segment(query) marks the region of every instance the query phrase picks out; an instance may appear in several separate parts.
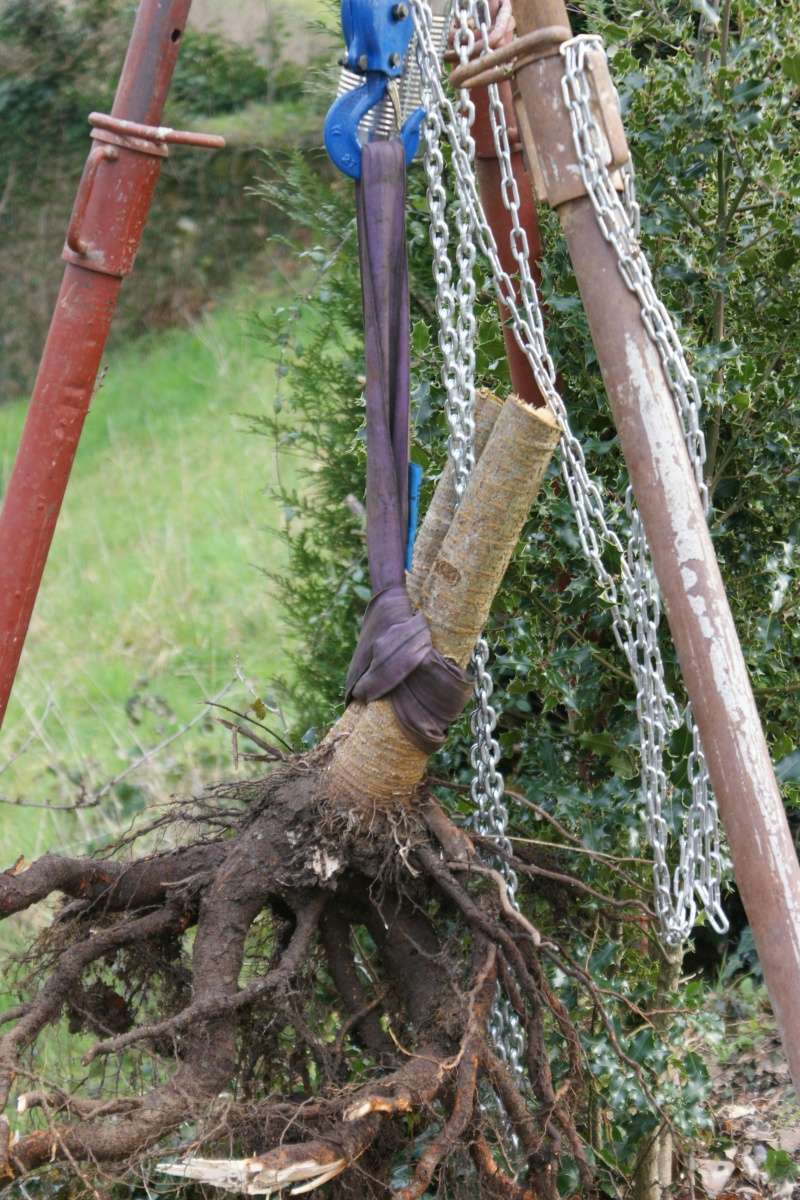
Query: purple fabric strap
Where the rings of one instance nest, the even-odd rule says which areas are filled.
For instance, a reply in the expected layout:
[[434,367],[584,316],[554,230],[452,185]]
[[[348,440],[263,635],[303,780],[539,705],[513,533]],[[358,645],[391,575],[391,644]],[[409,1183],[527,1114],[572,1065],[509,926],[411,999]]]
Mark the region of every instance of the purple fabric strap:
[[409,406],[409,301],[405,230],[405,157],[400,141],[374,141],[363,146],[361,180],[356,184],[358,226],[365,330],[367,437],[367,545],[373,593],[346,680],[346,698],[368,702],[385,696],[390,699],[396,715],[414,744],[431,753],[444,742],[448,727],[464,708],[472,688],[468,674],[434,650],[425,615],[414,611],[406,592],[404,563],[408,500]]

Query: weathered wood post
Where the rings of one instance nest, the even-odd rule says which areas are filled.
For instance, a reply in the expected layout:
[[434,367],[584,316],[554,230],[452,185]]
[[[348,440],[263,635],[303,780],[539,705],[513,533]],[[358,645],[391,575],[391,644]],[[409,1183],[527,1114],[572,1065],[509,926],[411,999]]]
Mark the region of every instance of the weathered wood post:
[[[650,547],[686,686],[700,731],[710,776],[729,841],[736,878],[748,916],[796,1088],[800,1089],[800,868],[684,440],[659,357],[642,321],[638,299],[623,281],[613,248],[603,236],[577,167],[568,112],[561,96],[564,62],[558,46],[570,35],[564,0],[512,0],[518,36],[539,34],[535,50],[525,55],[517,74],[517,89],[527,120],[527,147],[538,189],[559,213],[617,430]],[[615,163],[620,161],[620,147],[615,145]]]

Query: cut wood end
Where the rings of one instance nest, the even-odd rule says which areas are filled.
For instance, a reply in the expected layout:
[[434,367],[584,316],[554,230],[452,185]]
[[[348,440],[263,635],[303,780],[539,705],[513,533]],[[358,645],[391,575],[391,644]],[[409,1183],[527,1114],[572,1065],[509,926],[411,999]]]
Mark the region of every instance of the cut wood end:
[[376,1113],[393,1114],[411,1111],[411,1099],[406,1094],[390,1098],[377,1096],[368,1098],[353,1106],[344,1113],[344,1119],[351,1122]]
[[538,406],[528,402],[516,394],[511,394],[508,399],[511,402],[517,405],[533,416],[546,427],[550,430],[555,431],[559,437],[563,429],[558,420],[548,405]]
[[253,1164],[248,1160],[228,1160],[196,1159],[192,1158],[181,1162],[162,1162],[155,1165],[158,1171],[178,1178],[189,1179],[211,1184],[222,1189],[250,1194],[248,1177],[259,1171],[259,1164]]
[[332,1161],[320,1162],[313,1157],[284,1165],[268,1166],[269,1155],[262,1158],[257,1157],[240,1160],[220,1160],[188,1159],[181,1163],[158,1163],[157,1170],[175,1177],[207,1183],[222,1189],[242,1194],[271,1196],[295,1183],[290,1195],[307,1193],[329,1181],[344,1170],[348,1164],[345,1158],[337,1158]]

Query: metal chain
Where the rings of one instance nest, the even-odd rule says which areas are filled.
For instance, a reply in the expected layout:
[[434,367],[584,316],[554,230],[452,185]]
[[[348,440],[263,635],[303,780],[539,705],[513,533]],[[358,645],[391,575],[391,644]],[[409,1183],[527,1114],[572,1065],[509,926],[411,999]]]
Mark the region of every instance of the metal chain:
[[[458,236],[457,250],[458,282],[453,294],[440,140],[443,136],[441,113],[423,74],[422,96],[427,115],[423,131],[425,168],[430,209],[440,346],[443,350],[443,378],[446,394],[446,411],[450,432],[447,445],[454,472],[456,496],[460,502],[474,463],[475,343],[476,338],[474,269],[477,253],[473,236],[470,199],[456,177],[455,224]],[[475,827],[480,833],[494,835],[501,850],[512,849],[506,835],[508,814],[504,799],[504,782],[499,766],[501,752],[495,733],[498,712],[490,702],[494,685],[488,666],[489,646],[482,637],[476,645],[471,664],[475,682],[475,706],[471,719],[473,742],[470,758],[474,774],[471,785]],[[519,1079],[523,1079],[524,1034],[520,1020],[499,986],[488,1025],[497,1050]],[[460,94],[460,109],[455,133],[470,173],[474,175],[473,102],[466,88]],[[454,45],[462,63],[471,59],[475,40],[468,2],[457,0]],[[517,876],[505,858],[498,860],[512,904],[516,902]],[[516,1147],[517,1137],[511,1134],[512,1147]]]
[[[471,795],[474,806],[474,827],[479,834],[490,836],[495,845],[504,855],[495,859],[495,866],[503,874],[510,903],[517,908],[518,877],[506,856],[513,851],[507,832],[509,814],[504,795],[504,779],[498,767],[502,751],[495,736],[498,712],[492,704],[493,680],[487,666],[489,647],[485,639],[480,638],[473,653],[472,666],[475,678],[476,705],[471,718],[471,729],[474,739],[470,757],[474,774],[471,786]],[[528,1078],[523,1067],[525,1036],[522,1023],[509,998],[498,984],[489,1022],[489,1030],[499,1054],[524,1089],[528,1087]],[[512,1132],[510,1140],[514,1149],[518,1149],[518,1138]]]
[[705,437],[700,426],[701,396],[697,382],[689,368],[679,336],[670,315],[656,293],[649,265],[638,240],[636,225],[638,208],[632,167],[628,165],[623,177],[627,206],[620,199],[604,160],[604,143],[592,111],[593,93],[589,77],[588,58],[590,53],[604,53],[602,40],[597,35],[582,35],[562,44],[560,49],[565,61],[562,95],[570,117],[574,143],[583,182],[593,206],[601,232],[616,252],[620,272],[627,286],[638,297],[643,323],[660,356],[678,414],[683,424],[684,435],[698,488],[707,512],[709,499],[703,471],[706,457]]
[[[426,114],[422,127],[423,161],[426,176],[437,312],[439,320],[438,339],[442,360],[442,380],[445,392],[445,412],[449,430],[448,451],[454,470],[454,484],[457,500],[463,495],[474,461],[474,383],[469,388],[459,353],[462,338],[456,323],[456,314],[464,307],[457,298],[453,283],[453,267],[449,250],[450,235],[447,219],[447,198],[444,183],[444,160],[441,147],[444,140],[442,114],[439,106],[433,103],[429,88],[423,75],[421,83],[422,101]],[[440,50],[434,38],[431,12],[429,7],[426,30],[430,51],[438,63]],[[422,62],[417,49],[417,62]]]
[[[461,388],[470,443],[474,442],[475,376],[475,346],[476,334],[475,307],[476,291],[474,279],[476,252],[471,230],[469,207],[462,192],[458,189],[455,216],[458,239],[457,253],[458,277],[457,294],[458,306],[456,328],[458,339]],[[459,125],[458,130],[460,142],[468,161],[474,170],[475,146],[472,131],[475,115],[475,107],[468,92],[462,91],[460,95]],[[456,0],[457,24],[454,35],[454,44],[462,63],[469,61],[474,48],[474,34],[468,22],[468,8],[464,0]],[[470,470],[474,463],[474,452],[470,462]]]
[[[689,934],[696,918],[696,896],[702,901],[711,926],[723,933],[728,927],[721,905],[721,864],[718,810],[710,786],[699,733],[687,704],[682,722],[678,720],[671,697],[667,702],[652,652],[657,642],[661,606],[644,530],[629,488],[625,503],[632,521],[626,559],[631,572],[636,628],[636,661],[634,665],[642,751],[642,788],[646,806],[648,833],[653,848],[656,906],[666,941],[677,944]],[[589,55],[604,52],[600,38],[582,35],[560,46],[566,64],[561,90],[569,115],[581,175],[604,237],[614,249],[621,277],[639,301],[642,322],[659,355],[684,438],[704,509],[708,514],[709,498],[704,476],[706,449],[700,418],[702,402],[699,386],[689,367],[675,325],[656,292],[650,268],[638,239],[639,211],[630,159],[622,172],[622,199],[605,164],[603,140],[593,115]],[[679,863],[672,880],[667,863],[668,828],[663,813],[669,801],[669,784],[663,767],[667,737],[684,721],[694,745],[688,761],[691,799],[680,844]]]
[[[430,10],[427,0],[411,0],[417,31],[417,54],[428,113],[437,109],[436,124],[448,135],[457,182],[468,202],[476,243],[491,265],[498,297],[511,313],[511,327],[530,364],[540,389],[562,426],[562,472],[576,517],[580,544],[592,567],[603,599],[610,607],[614,634],[632,669],[637,687],[637,709],[642,720],[643,794],[653,806],[646,821],[656,860],[656,902],[664,938],[673,944],[687,936],[695,917],[695,894],[706,905],[710,921],[718,929],[726,924],[719,902],[719,848],[715,806],[708,794],[702,752],[693,726],[694,750],[690,765],[692,804],[675,879],[671,881],[665,855],[667,829],[662,800],[670,796],[662,759],[668,737],[679,719],[677,706],[667,690],[657,636],[660,607],[651,568],[646,543],[630,495],[627,504],[631,534],[627,553],[607,518],[602,492],[588,473],[581,445],[570,429],[568,415],[555,386],[555,369],[546,345],[541,307],[528,262],[527,238],[519,220],[519,200],[513,175],[504,110],[495,84],[489,88],[493,134],[501,172],[504,202],[512,218],[511,244],[519,274],[520,295],[499,260],[495,240],[481,207],[471,166],[458,140],[458,118],[442,86],[441,66],[430,36]],[[681,417],[694,460],[702,446],[696,390],[681,350],[665,332],[669,355],[665,365],[668,375],[683,383]],[[625,182],[633,219],[626,220],[635,242],[636,211],[632,172],[626,172]],[[620,563],[621,576],[619,588],[604,559],[609,554]],[[649,319],[667,313],[656,299],[647,308]]]
[[[502,754],[496,735],[498,716],[496,704],[491,703],[494,687],[492,676],[488,668],[489,646],[485,638],[480,637],[472,657],[476,703],[471,720],[473,739],[470,762],[474,771],[471,790],[475,813],[474,823],[477,832],[490,836],[502,856],[495,858],[495,865],[504,878],[510,903],[517,908],[518,876],[509,862],[512,846],[507,834],[509,815],[502,772],[499,766]],[[523,1065],[526,1041],[522,1021],[499,982],[489,1020],[489,1030],[498,1053],[524,1091],[530,1086]],[[483,13],[479,14],[472,0],[458,0],[459,30],[469,29],[469,37],[456,37],[461,66],[473,56],[475,41],[474,29],[478,30],[484,46],[488,45],[488,32]],[[468,112],[470,127],[474,118],[474,104],[469,90],[463,88],[459,94],[461,112]],[[459,210],[469,214],[469,197],[457,171],[456,178]],[[513,1131],[508,1130],[513,1155],[520,1153],[519,1139]],[[469,148],[474,178],[474,142]]]

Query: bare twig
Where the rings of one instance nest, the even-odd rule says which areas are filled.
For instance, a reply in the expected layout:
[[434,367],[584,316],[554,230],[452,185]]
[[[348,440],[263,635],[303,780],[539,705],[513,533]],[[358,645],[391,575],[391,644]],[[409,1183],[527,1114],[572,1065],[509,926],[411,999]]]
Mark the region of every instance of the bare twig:
[[290,753],[294,752],[293,748],[281,735],[258,719],[218,702],[219,696],[207,701],[208,707],[215,707],[227,712],[236,717],[258,727],[280,742],[283,747]]
[[536,946],[541,945],[541,934],[525,916],[511,904],[506,882],[500,872],[487,866],[473,862],[467,864],[457,861],[446,864],[450,869],[477,873],[491,878],[497,886],[502,910],[510,921],[519,925],[531,939]]
[[253,731],[238,723],[219,717],[213,718],[217,723],[231,731],[235,738],[242,736],[264,751],[263,755],[252,755],[240,753],[235,749],[235,757],[239,757],[259,761],[285,761],[286,753],[271,745],[256,735]]

